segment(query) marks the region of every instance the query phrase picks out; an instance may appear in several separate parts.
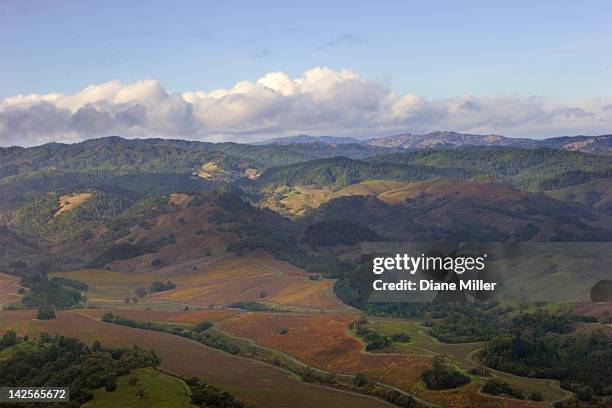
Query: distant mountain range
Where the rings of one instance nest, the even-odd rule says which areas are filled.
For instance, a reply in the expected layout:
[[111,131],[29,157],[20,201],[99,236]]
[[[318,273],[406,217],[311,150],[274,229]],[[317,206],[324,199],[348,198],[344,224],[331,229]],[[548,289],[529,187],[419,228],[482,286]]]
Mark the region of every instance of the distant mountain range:
[[348,137],[318,136],[301,135],[290,137],[273,138],[259,144],[271,144],[284,145],[309,143],[342,144],[356,143],[383,148],[396,149],[446,149],[464,146],[497,146],[527,148],[544,147],[607,155],[612,154],[612,135],[590,136],[564,136],[538,140],[526,138],[512,138],[493,134],[487,135],[464,134],[451,131],[438,131],[425,134],[402,134],[362,140]]
[[271,144],[282,145],[309,143],[343,144],[356,143],[362,144],[365,141],[350,137],[322,136],[313,136],[301,134],[302,135],[275,138],[254,143],[257,145],[267,145]]

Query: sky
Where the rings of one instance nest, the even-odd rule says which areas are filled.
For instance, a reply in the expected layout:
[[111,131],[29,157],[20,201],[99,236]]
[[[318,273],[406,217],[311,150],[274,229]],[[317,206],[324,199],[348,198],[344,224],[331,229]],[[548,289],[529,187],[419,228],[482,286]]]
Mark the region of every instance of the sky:
[[568,134],[599,134],[612,132],[612,2],[606,1],[329,1],[290,2],[286,1],[68,1],[0,0],[0,145],[30,145],[53,141],[74,141],[113,134],[129,137],[180,137],[189,139],[250,141],[301,133],[370,137],[407,132],[416,133],[445,130],[540,138]]

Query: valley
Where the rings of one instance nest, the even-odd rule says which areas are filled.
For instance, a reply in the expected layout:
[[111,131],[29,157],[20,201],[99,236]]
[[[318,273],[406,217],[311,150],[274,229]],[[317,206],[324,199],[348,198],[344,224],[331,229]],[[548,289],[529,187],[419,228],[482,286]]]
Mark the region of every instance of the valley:
[[[499,146],[499,139],[488,139],[491,145],[409,149],[362,143],[215,144],[174,140],[105,138],[77,144],[0,149],[0,304],[0,334],[12,329],[20,336],[41,336],[42,332],[77,338],[92,346],[94,339],[112,347],[137,346],[155,352],[161,360],[158,372],[135,372],[144,381],[158,382],[176,391],[174,398],[184,401],[189,394],[181,379],[194,376],[253,407],[383,407],[493,407],[598,406],[609,402],[608,365],[612,308],[609,303],[575,303],[589,297],[592,283],[607,277],[600,267],[578,274],[572,266],[573,243],[591,243],[591,262],[611,263],[605,246],[612,238],[612,217],[609,206],[612,159],[607,155],[528,145]],[[552,243],[569,246],[559,254],[514,258],[508,268],[516,278],[504,290],[508,298],[480,304],[421,304],[368,302],[359,268],[361,242],[458,241]],[[115,396],[98,388],[87,407]],[[443,387],[428,382],[427,370],[442,378]],[[118,377],[119,392],[132,392],[125,377]],[[510,301],[540,294],[542,302]],[[55,318],[40,319],[37,311],[53,310]],[[509,357],[515,352],[523,356],[513,365]],[[597,375],[584,374],[593,365],[598,366]]]

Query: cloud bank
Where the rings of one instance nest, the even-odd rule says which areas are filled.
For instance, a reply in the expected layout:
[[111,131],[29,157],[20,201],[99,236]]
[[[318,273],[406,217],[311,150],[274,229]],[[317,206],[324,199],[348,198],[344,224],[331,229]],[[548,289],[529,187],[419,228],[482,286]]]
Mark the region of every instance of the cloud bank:
[[157,80],[144,80],[126,84],[116,81],[90,86],[72,95],[57,93],[12,96],[0,101],[0,145],[34,145],[51,141],[72,142],[94,137],[117,135],[128,137],[165,137],[201,140],[250,142],[268,137],[301,133],[369,137],[402,132],[422,133],[437,130],[452,130],[471,133],[495,133],[510,136],[540,137],[561,135],[609,133],[612,129],[612,101],[600,99],[577,103],[564,103],[542,97],[513,95],[476,97],[470,95],[435,99],[429,99],[413,94],[399,95],[386,85],[363,77],[351,70],[338,71],[318,67],[305,71],[300,78],[292,78],[284,72],[270,72],[254,82],[242,81],[227,89],[178,93],[167,90]]

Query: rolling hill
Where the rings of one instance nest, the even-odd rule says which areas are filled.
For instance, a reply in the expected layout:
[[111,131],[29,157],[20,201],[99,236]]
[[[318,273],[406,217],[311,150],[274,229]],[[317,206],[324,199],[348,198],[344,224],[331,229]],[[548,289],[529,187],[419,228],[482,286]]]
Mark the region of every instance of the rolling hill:
[[359,160],[338,157],[329,159],[314,160],[266,170],[255,182],[258,187],[285,185],[311,185],[324,186],[337,190],[350,185],[368,180],[423,181],[441,177],[462,180],[479,179],[507,185],[511,187],[534,191],[548,190],[582,183],[597,178],[609,177],[612,172],[612,158],[552,149],[524,149],[500,147],[466,147],[461,149],[414,151],[381,155]]
[[607,241],[612,239],[610,217],[589,210],[576,204],[563,203],[540,194],[516,191],[504,187],[481,183],[446,180],[437,180],[417,183],[371,195],[358,195],[335,198],[322,204],[308,215],[309,221],[315,220],[319,222],[338,220],[348,220],[365,225],[382,235],[397,241],[467,240],[478,241],[504,241],[508,240],[527,241]]

